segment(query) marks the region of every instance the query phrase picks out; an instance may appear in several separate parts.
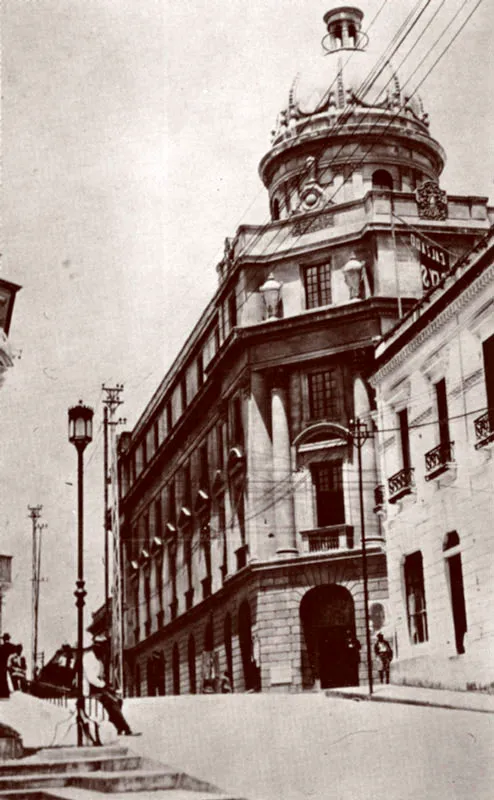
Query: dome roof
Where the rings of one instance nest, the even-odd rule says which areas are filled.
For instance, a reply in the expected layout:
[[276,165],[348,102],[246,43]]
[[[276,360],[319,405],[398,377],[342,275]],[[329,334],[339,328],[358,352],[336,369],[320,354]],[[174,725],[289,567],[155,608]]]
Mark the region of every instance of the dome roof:
[[362,11],[353,7],[341,7],[328,12],[324,17],[328,32],[322,41],[322,51],[312,54],[293,82],[289,95],[287,108],[281,112],[276,129],[273,133],[273,144],[286,137],[287,129],[291,129],[291,135],[297,135],[299,126],[305,131],[310,125],[310,117],[322,114],[329,115],[328,121],[331,125],[331,114],[338,115],[338,124],[342,124],[341,113],[344,109],[354,116],[373,110],[380,114],[385,113],[407,117],[411,121],[418,123],[423,132],[427,131],[428,119],[419,96],[408,97],[406,87],[402,89],[398,76],[389,62],[383,66],[380,57],[382,50],[368,48],[368,37],[361,31]]
[[424,116],[422,104],[417,96],[408,99],[406,92],[402,93],[398,76],[389,63],[385,65],[378,77],[374,80],[370,78],[379,59],[379,52],[367,49],[353,49],[330,52],[310,60],[296,77],[292,85],[288,107],[298,115],[305,116],[332,109],[340,111],[345,108],[375,108],[397,110],[400,106],[422,121]]

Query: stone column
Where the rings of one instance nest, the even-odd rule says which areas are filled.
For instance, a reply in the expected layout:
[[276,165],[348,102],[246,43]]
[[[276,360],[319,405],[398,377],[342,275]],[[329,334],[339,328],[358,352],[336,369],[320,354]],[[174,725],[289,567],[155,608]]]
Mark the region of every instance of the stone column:
[[266,560],[274,556],[274,509],[272,505],[271,443],[266,418],[266,379],[264,373],[252,372],[250,380],[250,394],[248,400],[247,444],[246,448],[247,462],[247,484],[246,511],[250,561]]
[[294,514],[293,491],[289,427],[286,390],[283,384],[282,376],[276,375],[271,391],[272,438],[273,472],[273,497],[276,528],[276,551],[278,556],[287,557],[297,554],[296,536]]

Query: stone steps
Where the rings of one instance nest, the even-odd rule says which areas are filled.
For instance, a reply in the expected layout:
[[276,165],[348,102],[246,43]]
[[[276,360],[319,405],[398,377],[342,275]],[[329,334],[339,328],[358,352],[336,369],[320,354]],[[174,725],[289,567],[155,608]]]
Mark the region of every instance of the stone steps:
[[181,771],[153,762],[122,747],[92,748],[65,747],[61,748],[46,748],[26,758],[7,761],[0,764],[0,798],[29,798],[33,800],[62,800],[74,797],[92,799],[98,797],[115,797],[121,793],[132,793],[142,797],[144,793],[152,792],[155,799],[165,791],[167,800],[186,800],[190,796],[197,800],[236,800],[220,793],[218,789]]

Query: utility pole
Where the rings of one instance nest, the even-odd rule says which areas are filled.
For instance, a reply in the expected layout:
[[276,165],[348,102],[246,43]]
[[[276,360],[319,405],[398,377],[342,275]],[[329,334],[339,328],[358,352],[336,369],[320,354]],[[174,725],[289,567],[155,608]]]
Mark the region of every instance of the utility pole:
[[40,582],[42,582],[41,573],[41,557],[42,531],[48,527],[46,523],[36,525],[38,534],[37,541],[37,554],[36,575],[35,588],[36,586],[34,609],[34,666],[37,667],[39,654],[38,653],[38,637],[39,615]]
[[111,482],[108,465],[109,463],[109,426],[112,424],[119,424],[113,421],[113,414],[117,407],[124,402],[120,399],[120,395],[123,390],[123,384],[118,384],[114,387],[108,387],[103,384],[101,389],[107,394],[103,400],[104,407],[103,412],[104,452],[104,563],[105,573],[104,577],[105,599],[105,617],[108,612],[109,600],[110,595],[109,586],[109,537],[108,514],[109,510],[108,497],[108,487]]
[[[111,472],[109,468],[109,445],[114,456],[114,429],[116,425],[127,423],[124,418],[114,419],[114,412],[124,401],[119,397],[124,388],[123,384],[118,384],[114,387],[107,387],[103,384],[102,388],[106,395],[104,401],[104,514],[105,552],[105,613],[107,628],[109,622],[108,618],[110,594],[109,587],[109,528],[111,529],[113,540],[112,560],[113,570],[112,594],[111,651],[110,659],[113,672],[113,682],[116,689],[122,689],[123,677],[122,653],[123,649],[121,573],[120,568],[121,561],[118,510],[118,489],[116,475],[112,481],[112,475],[115,471],[116,465],[112,464]],[[108,488],[112,484],[111,524],[109,526],[109,515]],[[110,664],[106,664],[106,678],[110,678]]]
[[358,454],[358,471],[360,515],[362,554],[362,571],[364,595],[364,608],[366,635],[367,665],[368,677],[369,694],[372,695],[373,689],[372,654],[371,647],[368,590],[368,580],[365,524],[363,489],[362,458],[361,449],[368,437],[367,426],[357,417],[351,424],[351,429],[354,445],[356,446]]
[[37,615],[38,581],[38,545],[37,541],[38,525],[38,521],[41,515],[43,505],[31,506],[28,505],[29,515],[28,515],[32,522],[32,653],[32,677],[35,678],[36,671],[37,651]]

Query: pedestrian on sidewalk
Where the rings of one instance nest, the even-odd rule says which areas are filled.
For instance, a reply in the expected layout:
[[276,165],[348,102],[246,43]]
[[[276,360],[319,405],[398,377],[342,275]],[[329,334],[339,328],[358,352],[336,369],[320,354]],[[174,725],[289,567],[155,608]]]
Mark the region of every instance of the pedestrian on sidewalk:
[[222,676],[221,683],[221,693],[232,693],[233,692],[229,671],[224,671]]
[[393,652],[390,644],[384,637],[382,633],[379,633],[374,647],[374,651],[380,664],[379,673],[380,682],[383,683],[389,684],[390,666],[393,656]]
[[22,643],[15,645],[16,650],[9,656],[7,663],[7,668],[11,679],[13,691],[26,691],[26,675],[27,669],[25,657],[22,655],[23,649]]
[[361,643],[350,629],[347,629],[345,642],[347,651],[346,655],[347,667],[347,685],[354,686],[359,685],[359,669],[360,659]]
[[10,635],[6,632],[2,637],[2,644],[0,644],[0,699],[8,699],[10,695],[9,679],[9,675],[7,666],[9,657],[15,652],[16,647],[10,640]]
[[110,721],[116,729],[118,735],[134,735],[121,710],[122,702],[110,685],[105,680],[105,671],[103,659],[106,640],[95,636],[92,646],[85,651],[83,656],[84,686],[84,694],[96,698],[107,712]]

